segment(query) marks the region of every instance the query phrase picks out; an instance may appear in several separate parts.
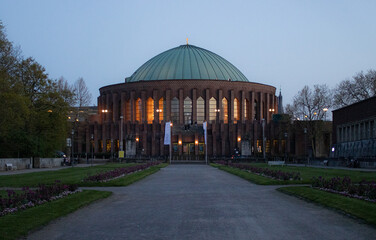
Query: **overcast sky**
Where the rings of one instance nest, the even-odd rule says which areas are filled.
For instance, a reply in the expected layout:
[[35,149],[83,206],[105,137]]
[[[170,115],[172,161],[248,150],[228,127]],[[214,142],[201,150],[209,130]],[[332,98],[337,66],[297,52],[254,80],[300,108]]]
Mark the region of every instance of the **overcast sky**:
[[9,40],[21,47],[24,57],[32,56],[45,67],[50,77],[56,79],[62,76],[72,83],[82,76],[92,92],[94,105],[99,94],[99,88],[111,84],[121,83],[146,61],[164,51],[186,43],[187,36],[190,44],[207,49],[225,58],[233,64],[251,81],[271,85],[282,89],[284,104],[291,103],[294,95],[306,85],[323,84],[334,87],[341,81],[363,70],[376,69],[376,1],[316,0],[308,1],[300,0],[292,1],[274,0],[245,1],[233,0],[222,1],[188,0],[155,1],[129,0],[116,1],[74,0],[0,0],[0,19],[5,27]]

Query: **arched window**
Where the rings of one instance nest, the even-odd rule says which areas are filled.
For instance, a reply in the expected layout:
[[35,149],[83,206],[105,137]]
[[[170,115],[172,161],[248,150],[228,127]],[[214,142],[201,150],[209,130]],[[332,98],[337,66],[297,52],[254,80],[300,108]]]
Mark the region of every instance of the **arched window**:
[[171,101],[171,121],[174,123],[179,123],[179,101],[175,96]]
[[146,112],[147,110],[146,115],[148,116],[146,116],[148,124],[152,124],[154,119],[154,100],[150,97],[147,99]]
[[136,107],[135,106],[136,114],[136,118],[135,120],[139,122],[141,122],[142,108],[142,102],[140,98],[138,98],[135,103]]
[[159,114],[159,123],[161,123],[164,119],[165,110],[166,108],[164,98],[162,98],[164,97],[160,98],[159,103],[159,110],[158,108]]
[[228,121],[228,102],[226,98],[223,98],[222,101],[222,107],[221,111],[223,118],[224,123],[226,123],[227,125]]
[[240,117],[240,107],[239,100],[236,98],[234,98],[234,123],[238,123],[236,122],[239,121]]
[[243,104],[244,112],[244,118],[245,120],[249,120],[249,114],[248,110],[249,102],[247,99],[244,99],[244,106]]
[[205,102],[203,98],[201,97],[200,96],[197,100],[197,122],[198,124],[202,124],[204,122],[205,118]]
[[130,100],[126,101],[125,102],[125,116],[124,120],[127,121],[131,121],[131,109]]
[[216,112],[217,102],[215,98],[213,96],[209,101],[209,120],[210,122],[214,122],[216,119]]
[[184,124],[191,124],[192,122],[192,100],[188,97],[187,96],[184,100],[184,110],[183,108],[184,114]]

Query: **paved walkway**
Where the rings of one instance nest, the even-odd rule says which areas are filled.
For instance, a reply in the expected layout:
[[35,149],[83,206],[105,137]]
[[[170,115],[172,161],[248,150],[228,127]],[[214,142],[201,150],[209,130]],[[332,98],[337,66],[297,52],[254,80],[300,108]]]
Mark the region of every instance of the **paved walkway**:
[[111,188],[95,188],[103,190],[109,190],[115,192],[112,196],[57,220],[40,230],[29,235],[27,239],[130,239],[134,240],[142,239],[238,239],[373,239],[376,235],[376,229],[341,214],[275,191],[276,186],[261,186],[253,184],[240,178],[206,165],[171,165],[146,178],[127,187]]

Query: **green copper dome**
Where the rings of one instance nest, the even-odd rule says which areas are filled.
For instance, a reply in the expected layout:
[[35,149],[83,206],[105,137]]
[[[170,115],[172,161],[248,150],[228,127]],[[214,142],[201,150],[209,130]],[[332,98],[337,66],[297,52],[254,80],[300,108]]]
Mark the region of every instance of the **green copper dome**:
[[131,77],[127,78],[127,82],[149,81],[156,80],[177,80],[185,79],[220,80],[225,80],[249,82],[247,78],[233,65],[225,59],[214,53],[199,47],[187,44],[166,51],[152,58],[135,71]]

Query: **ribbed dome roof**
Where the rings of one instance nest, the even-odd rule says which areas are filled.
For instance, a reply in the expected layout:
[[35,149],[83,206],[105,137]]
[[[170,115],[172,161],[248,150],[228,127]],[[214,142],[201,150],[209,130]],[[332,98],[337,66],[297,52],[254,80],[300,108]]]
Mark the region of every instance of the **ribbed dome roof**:
[[127,78],[127,82],[132,82],[158,80],[201,79],[204,80],[222,80],[241,81],[248,82],[248,79],[233,65],[225,59],[214,53],[202,48],[187,44],[166,51],[152,58],[135,71],[131,77]]

